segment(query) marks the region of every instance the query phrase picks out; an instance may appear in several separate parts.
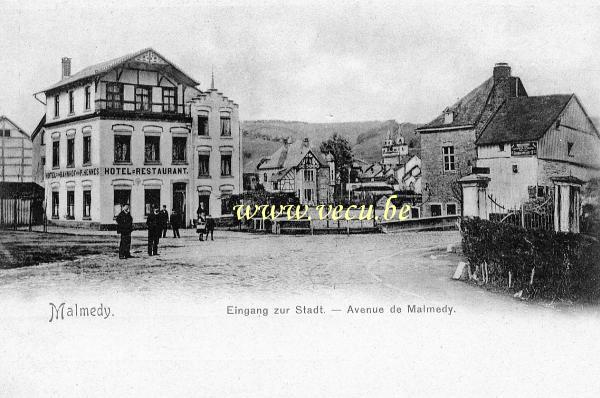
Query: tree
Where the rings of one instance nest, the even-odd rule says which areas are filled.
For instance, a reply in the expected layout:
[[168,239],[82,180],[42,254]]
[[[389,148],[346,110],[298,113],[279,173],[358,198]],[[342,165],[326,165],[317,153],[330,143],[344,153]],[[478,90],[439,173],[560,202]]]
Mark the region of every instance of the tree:
[[351,146],[347,139],[334,132],[333,136],[326,141],[322,142],[320,146],[320,151],[325,154],[329,153],[333,155],[336,171],[336,180],[334,195],[335,198],[340,198],[344,196],[346,184],[349,180],[349,174],[352,167],[353,157]]

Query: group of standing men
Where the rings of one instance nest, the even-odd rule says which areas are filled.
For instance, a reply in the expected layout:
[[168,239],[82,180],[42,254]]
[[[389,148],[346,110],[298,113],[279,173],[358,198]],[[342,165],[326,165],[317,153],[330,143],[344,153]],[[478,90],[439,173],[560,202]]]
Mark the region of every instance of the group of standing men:
[[[181,223],[181,217],[173,208],[170,218],[165,204],[160,211],[158,205],[152,205],[146,221],[148,232],[148,256],[158,255],[158,246],[160,237],[166,238],[168,227],[170,222],[174,238],[180,238],[179,230]],[[117,231],[121,236],[119,251],[119,259],[125,259],[133,257],[130,253],[131,239],[131,234],[133,230],[133,220],[130,211],[129,205],[124,205],[122,210],[116,218],[117,226]],[[209,215],[207,220],[202,213],[202,218],[207,221],[205,230],[207,240],[210,231],[212,240],[212,233],[214,229],[214,220]],[[200,240],[202,240],[202,234]]]

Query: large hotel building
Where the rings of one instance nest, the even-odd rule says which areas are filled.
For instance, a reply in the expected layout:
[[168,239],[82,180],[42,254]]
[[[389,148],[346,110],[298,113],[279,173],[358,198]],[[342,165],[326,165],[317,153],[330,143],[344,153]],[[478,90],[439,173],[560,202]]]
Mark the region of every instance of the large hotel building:
[[125,204],[130,205],[134,223],[143,224],[152,205],[166,205],[169,210],[176,209],[186,226],[195,218],[198,207],[217,218],[232,216],[230,196],[239,193],[242,182],[241,157],[241,137],[238,116],[238,105],[214,88],[214,78],[210,89],[203,91],[198,88],[198,83],[153,49],[148,49],[88,67],[71,76],[69,58],[62,59],[62,80],[35,95],[46,107],[46,114],[31,138],[39,147],[40,164],[44,164],[44,179],[47,218],[54,224],[109,229],[115,226],[114,218]]

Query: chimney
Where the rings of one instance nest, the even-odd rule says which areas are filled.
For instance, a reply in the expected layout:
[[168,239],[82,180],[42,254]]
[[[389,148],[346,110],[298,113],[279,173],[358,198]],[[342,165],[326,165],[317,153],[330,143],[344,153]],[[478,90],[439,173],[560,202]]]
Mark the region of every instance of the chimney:
[[309,146],[309,138],[307,137],[303,139],[303,146],[308,148]]
[[65,57],[63,57],[62,60],[62,73],[61,80],[66,78],[70,76],[71,74],[71,58]]
[[494,83],[496,84],[504,80],[509,78],[511,75],[511,68],[507,63],[499,62],[501,63],[496,63],[494,67],[493,72]]

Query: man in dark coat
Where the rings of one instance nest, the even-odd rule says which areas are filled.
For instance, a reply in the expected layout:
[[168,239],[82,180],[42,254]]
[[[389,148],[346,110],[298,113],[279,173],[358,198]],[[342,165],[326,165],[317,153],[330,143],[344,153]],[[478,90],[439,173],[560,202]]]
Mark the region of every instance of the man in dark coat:
[[132,257],[130,253],[131,237],[131,233],[133,229],[132,217],[129,211],[129,205],[124,205],[121,212],[118,215],[116,219],[117,225],[117,231],[121,236],[119,248],[119,259],[124,259]]
[[157,255],[158,245],[161,234],[162,229],[158,207],[153,207],[150,213],[147,218],[148,236],[148,256]]
[[178,213],[177,213],[175,209],[172,209],[172,212],[170,217],[170,221],[171,227],[173,231],[173,237],[176,238],[180,238],[179,230],[180,226],[180,217]]
[[163,207],[159,214],[160,223],[161,225],[162,237],[166,239],[166,235],[168,227],[169,218],[169,214],[166,208],[166,205],[163,205]]
[[206,218],[206,239],[208,242],[208,236],[210,232],[211,238],[211,240],[214,240],[213,236],[213,232],[215,228],[215,221],[209,213],[208,216]]

